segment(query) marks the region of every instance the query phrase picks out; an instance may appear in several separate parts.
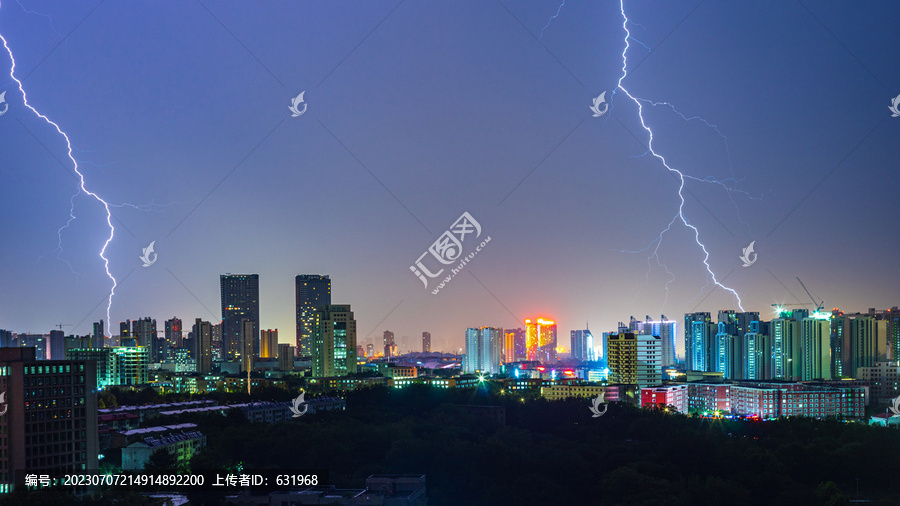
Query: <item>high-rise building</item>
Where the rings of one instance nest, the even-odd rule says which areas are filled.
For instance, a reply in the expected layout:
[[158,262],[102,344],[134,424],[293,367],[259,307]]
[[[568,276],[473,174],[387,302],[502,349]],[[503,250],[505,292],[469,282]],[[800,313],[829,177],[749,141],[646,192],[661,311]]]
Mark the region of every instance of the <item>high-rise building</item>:
[[526,329],[518,328],[516,329],[505,329],[503,349],[503,362],[506,363],[526,360]]
[[593,336],[586,323],[585,329],[581,330],[572,330],[570,334],[571,358],[582,361],[592,361],[596,360],[595,345]]
[[887,353],[888,329],[888,321],[869,314],[844,314],[835,308],[831,320],[831,348],[833,369],[838,369],[834,377],[856,377],[857,371],[860,367],[873,367],[880,357],[885,357]]
[[783,380],[799,380],[801,376],[802,360],[801,362],[802,345],[800,337],[800,324],[791,317],[781,317],[772,320],[770,324],[772,357],[772,379]]
[[193,336],[193,347],[192,352],[196,365],[196,372],[203,374],[211,373],[213,357],[212,340],[212,324],[209,322],[196,317],[192,332]]
[[709,372],[714,371],[714,351],[713,346],[717,329],[717,325],[711,323],[711,317],[709,312],[685,313],[685,323],[684,327],[685,337],[686,370]]
[[249,336],[252,355],[259,355],[259,274],[231,274],[220,275],[221,310],[223,319],[222,340],[223,361],[240,361],[240,357],[244,354],[243,346],[244,332],[242,321],[246,318],[252,322],[252,332]]
[[356,349],[356,321],[350,305],[324,305],[317,311],[316,324],[313,334],[314,338],[313,359],[313,376],[318,377],[344,376],[357,372]]
[[49,354],[48,358],[52,360],[65,360],[65,344],[64,340],[65,338],[63,330],[51,330],[49,334],[48,344]]
[[374,357],[374,344],[369,342],[366,346],[366,357]]
[[656,336],[660,337],[662,343],[663,363],[664,367],[675,365],[675,352],[677,331],[675,321],[670,321],[662,314],[659,321],[653,321],[648,314],[646,320],[642,322],[631,317],[629,328],[633,333]]
[[295,353],[295,347],[292,346],[286,343],[278,343],[278,368],[282,371],[293,371],[293,364]]
[[135,339],[137,346],[143,346],[147,347],[150,353],[150,358],[151,362],[158,362],[157,356],[159,352],[160,344],[158,341],[157,334],[156,320],[148,317],[135,320],[131,320],[131,336]]
[[123,322],[120,322],[119,326],[120,330],[119,332],[120,344],[122,339],[126,339],[131,337],[131,320],[127,320]]
[[254,359],[256,355],[254,352],[253,337],[256,325],[254,321],[248,318],[244,318],[241,322],[242,331],[240,345],[242,349],[239,359],[241,363],[241,372],[252,371],[254,364]]
[[222,338],[223,328],[223,322],[218,322],[220,323],[211,326],[212,359],[214,361],[224,361],[223,342]]
[[395,341],[395,337],[393,332],[388,330],[384,330],[383,336],[384,356],[387,358],[397,355],[397,350]]
[[660,385],[662,381],[662,364],[661,337],[627,332],[621,333],[608,334],[607,348],[608,352],[607,362],[609,369],[609,383],[638,385],[639,388],[651,387]]
[[5,413],[0,419],[0,493],[10,492],[14,488],[15,474],[20,471],[38,474],[60,472],[92,471],[98,468],[97,395],[90,393],[96,383],[96,366],[92,361],[80,360],[67,361],[59,360],[36,361],[33,348],[2,348],[0,352],[0,388],[5,394]]
[[0,347],[10,347],[12,339],[12,331],[0,329]]
[[98,322],[94,322],[92,332],[92,338],[102,341],[105,336],[104,324],[104,320],[102,319]]
[[801,359],[801,380],[806,381],[821,379],[827,380],[831,378],[830,324],[827,314],[825,319],[817,317],[804,318],[800,323]]
[[145,347],[120,347],[94,348],[74,348],[66,350],[67,360],[82,360],[96,362],[95,383],[96,388],[104,388],[110,386],[142,386],[148,383],[149,350]]
[[496,374],[500,372],[501,346],[504,334],[502,328],[488,327],[468,328],[466,332],[466,353],[464,369],[466,373],[480,372],[486,374]]
[[742,356],[743,360],[742,369],[742,379],[753,380],[768,380],[772,378],[771,373],[771,362],[772,356],[770,340],[768,335],[760,331],[760,322],[756,321],[751,323],[747,331],[744,335],[742,343]]
[[331,304],[331,281],[329,275],[309,275],[297,275],[295,279],[295,294],[297,327],[296,346],[300,356],[307,357],[312,356],[312,333],[315,326],[315,313],[320,307]]
[[539,361],[545,363],[555,363],[557,360],[556,350],[557,346],[557,327],[556,322],[539,318],[535,321],[528,319],[525,320],[526,330],[526,360],[531,361]]
[[260,334],[260,358],[276,358],[278,351],[278,329],[273,330],[262,330]]
[[182,320],[175,317],[173,318],[165,322],[165,338],[167,342],[167,346],[170,348],[183,348],[183,341]]
[[431,352],[431,332],[422,332],[422,350],[425,354]]

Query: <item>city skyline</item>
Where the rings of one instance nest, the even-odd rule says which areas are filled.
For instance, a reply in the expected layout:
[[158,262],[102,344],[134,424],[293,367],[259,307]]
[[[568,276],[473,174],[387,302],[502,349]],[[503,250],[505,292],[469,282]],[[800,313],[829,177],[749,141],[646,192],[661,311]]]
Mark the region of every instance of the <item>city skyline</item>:
[[[363,344],[389,329],[416,342],[424,330],[433,334],[433,349],[459,350],[468,327],[518,328],[529,314],[560,321],[562,336],[585,321],[608,331],[628,315],[680,315],[704,309],[740,309],[734,296],[711,283],[692,232],[676,222],[654,257],[654,241],[678,211],[677,182],[647,151],[648,134],[617,82],[639,97],[658,152],[687,175],[684,213],[698,229],[717,279],[740,294],[743,308],[764,312],[772,303],[809,303],[798,276],[827,307],[855,311],[896,306],[897,240],[885,228],[899,213],[892,194],[900,176],[891,169],[898,124],[886,108],[899,92],[900,35],[891,26],[892,5],[884,1],[858,6],[781,7],[782,16],[760,18],[751,6],[626,4],[631,39],[626,40],[620,3],[569,5],[546,27],[557,5],[362,6],[351,15],[331,5],[290,7],[212,6],[208,10],[165,4],[139,18],[123,6],[52,5],[48,19],[7,1],[0,8],[0,26],[31,104],[66,131],[89,188],[108,200],[117,233],[106,251],[117,286],[106,318],[110,281],[98,254],[108,234],[103,207],[78,190],[61,134],[29,110],[12,78],[0,83],[8,110],[0,119],[2,215],[1,235],[16,239],[1,261],[0,328],[43,334],[65,323],[67,333],[86,334],[102,318],[110,335],[116,322],[146,316],[220,322],[215,276],[225,272],[259,273],[260,328],[282,329],[281,342],[290,342],[295,323],[292,276],[310,271],[332,275],[335,300],[352,304]],[[408,269],[462,212],[469,212],[493,240],[436,296]],[[294,118],[288,107],[302,91],[309,108]],[[604,91],[608,112],[594,118],[589,107]],[[291,19],[315,19],[309,31],[297,31]],[[752,266],[740,259],[750,243],[755,246]],[[11,55],[0,51],[0,68],[12,70]],[[152,262],[140,260],[152,243]],[[625,42],[629,72],[623,77]],[[173,37],[159,39],[161,26]]]

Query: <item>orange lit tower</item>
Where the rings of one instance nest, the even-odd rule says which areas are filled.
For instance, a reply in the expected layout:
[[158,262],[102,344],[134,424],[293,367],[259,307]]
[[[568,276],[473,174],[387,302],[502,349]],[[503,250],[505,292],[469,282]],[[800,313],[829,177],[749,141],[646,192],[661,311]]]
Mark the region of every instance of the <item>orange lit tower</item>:
[[535,321],[528,319],[525,320],[526,330],[526,360],[531,361],[538,361],[546,363],[551,363],[556,362],[557,358],[556,352],[557,340],[557,326],[554,321],[539,318]]

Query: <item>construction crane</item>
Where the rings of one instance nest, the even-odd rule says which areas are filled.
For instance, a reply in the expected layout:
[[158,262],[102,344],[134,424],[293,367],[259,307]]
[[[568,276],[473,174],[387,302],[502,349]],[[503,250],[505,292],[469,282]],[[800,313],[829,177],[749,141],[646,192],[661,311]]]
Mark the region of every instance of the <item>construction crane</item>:
[[814,306],[816,306],[816,313],[821,312],[824,306],[824,299],[817,303],[815,299],[800,279],[798,276],[797,279],[798,281],[804,289],[812,301]]
[[72,326],[72,324],[68,324],[60,323],[53,326],[56,327],[60,330],[62,330],[62,327],[65,326]]

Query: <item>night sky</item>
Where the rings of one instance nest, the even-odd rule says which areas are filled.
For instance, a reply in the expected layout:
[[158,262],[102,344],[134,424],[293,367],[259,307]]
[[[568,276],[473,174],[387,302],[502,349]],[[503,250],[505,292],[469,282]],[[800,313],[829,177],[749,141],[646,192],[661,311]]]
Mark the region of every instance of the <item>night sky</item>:
[[[353,305],[361,344],[393,329],[402,349],[418,349],[422,330],[433,333],[433,349],[459,350],[468,326],[520,327],[527,316],[556,319],[561,344],[587,321],[596,335],[633,315],[682,320],[684,312],[738,309],[737,299],[721,288],[713,290],[692,231],[676,220],[653,258],[654,241],[678,213],[678,180],[649,154],[637,107],[616,85],[622,73],[625,32],[618,2],[528,0],[428,2],[159,2],[2,0],[0,30],[13,53],[30,103],[68,133],[88,188],[110,202],[116,231],[107,253],[118,285],[111,309],[112,322],[152,315],[161,329],[166,318],[220,320],[219,274],[259,273],[262,328],[278,328],[281,342],[295,342],[293,276],[306,273],[331,275],[334,303]],[[739,294],[745,308],[772,317],[771,303],[810,302],[796,276],[826,305],[853,312],[899,305],[897,158],[900,121],[887,110],[900,91],[900,17],[896,2],[625,2],[631,36],[625,88],[636,97],[672,104],[689,122],[664,105],[644,104],[644,119],[654,132],[654,150],[687,176],[684,213],[709,251],[709,264],[720,280]],[[75,220],[58,236],[78,187],[62,136],[24,106],[6,51],[1,51],[0,86],[9,109],[0,119],[0,328],[44,334],[63,322],[65,332],[85,334],[105,314],[109,281],[98,254],[109,232],[101,204],[82,193],[74,199]],[[408,268],[466,210],[492,241],[436,296]],[[591,101],[605,90],[608,113],[593,118]],[[738,256],[752,240],[759,259],[746,268]],[[157,261],[146,268],[138,256],[154,240]],[[292,118],[288,106],[301,91],[308,109]]]

